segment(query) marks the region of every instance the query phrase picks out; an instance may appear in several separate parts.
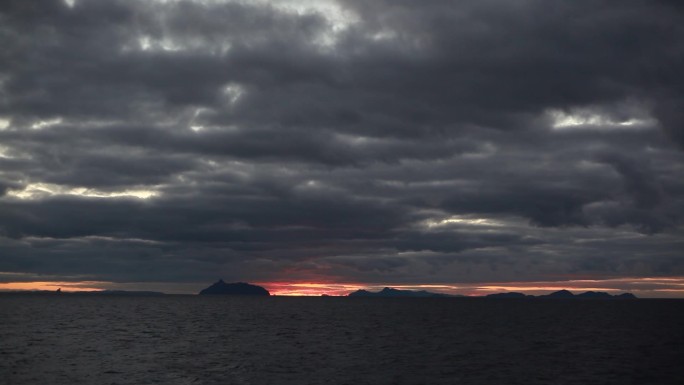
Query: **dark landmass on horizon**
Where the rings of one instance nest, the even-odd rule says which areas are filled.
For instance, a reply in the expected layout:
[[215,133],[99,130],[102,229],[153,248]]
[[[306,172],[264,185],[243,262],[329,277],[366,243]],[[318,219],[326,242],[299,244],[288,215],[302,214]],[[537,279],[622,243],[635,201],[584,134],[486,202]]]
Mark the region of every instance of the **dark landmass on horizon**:
[[266,296],[270,296],[269,291],[260,286],[242,282],[232,283],[225,283],[221,278],[220,280],[199,292],[200,295],[243,295]]
[[348,297],[411,297],[415,298],[436,297],[464,297],[461,295],[454,295],[439,293],[435,293],[423,290],[419,291],[407,290],[401,290],[388,287],[384,287],[381,291],[376,292],[372,292],[365,290],[361,289],[354,292],[348,294]]
[[633,294],[628,292],[620,294],[614,295],[604,292],[587,291],[577,295],[567,290],[561,290],[549,294],[536,296],[517,292],[509,292],[490,294],[483,297],[477,296],[454,295],[424,291],[402,290],[387,287],[377,292],[372,292],[361,289],[347,295],[350,297],[406,297],[411,298],[444,297],[493,298],[539,298],[562,299],[636,299],[637,297]]
[[627,292],[619,294],[613,295],[606,292],[587,291],[579,294],[575,294],[567,290],[560,290],[558,291],[544,295],[529,295],[518,292],[509,292],[490,294],[485,297],[488,298],[540,298],[563,299],[637,299],[638,297],[631,293]]

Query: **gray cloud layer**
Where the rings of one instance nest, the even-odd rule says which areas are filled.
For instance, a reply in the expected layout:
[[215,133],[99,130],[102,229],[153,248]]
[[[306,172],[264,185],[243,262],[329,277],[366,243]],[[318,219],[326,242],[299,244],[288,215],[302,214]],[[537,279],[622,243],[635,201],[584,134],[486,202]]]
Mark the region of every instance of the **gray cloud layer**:
[[684,276],[684,112],[684,9],[677,1],[428,1],[202,2],[180,1],[76,1],[72,4],[47,1],[4,1],[0,6],[0,217],[0,271],[111,281],[201,281],[215,278],[259,280],[322,279],[342,281],[407,283],[548,280],[571,277]]

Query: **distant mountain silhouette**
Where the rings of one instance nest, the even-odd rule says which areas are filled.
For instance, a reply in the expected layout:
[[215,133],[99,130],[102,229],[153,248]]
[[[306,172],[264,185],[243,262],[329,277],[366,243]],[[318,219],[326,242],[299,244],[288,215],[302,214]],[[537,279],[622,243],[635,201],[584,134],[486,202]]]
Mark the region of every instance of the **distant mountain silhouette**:
[[507,292],[503,293],[500,293],[490,294],[485,297],[492,298],[525,298],[529,296],[525,294],[517,292]]
[[612,298],[621,299],[635,299],[639,298],[634,295],[635,294],[630,293],[626,292],[628,293],[624,293],[617,295],[616,295]]
[[573,293],[567,290],[561,290],[548,294],[538,296],[541,298],[574,298],[575,296]]
[[207,288],[200,291],[199,295],[242,295],[265,296],[269,296],[270,294],[267,290],[262,287],[242,282],[232,283],[225,283],[222,279]]
[[610,294],[605,292],[599,292],[589,291],[576,295],[577,298],[612,298],[614,297]]
[[589,291],[576,295],[567,290],[561,290],[549,294],[537,296],[531,295],[526,295],[522,293],[514,292],[508,292],[491,294],[486,296],[488,298],[539,298],[562,299],[636,299],[637,297],[631,293],[625,293],[614,295],[604,292],[599,292]]
[[541,298],[558,298],[581,299],[634,299],[638,298],[633,294],[631,293],[625,293],[617,295],[612,295],[605,292],[601,292],[589,291],[576,295],[571,292],[567,290],[561,290],[556,292],[545,295],[538,296]]
[[450,295],[446,294],[423,291],[402,290],[386,287],[378,292],[372,292],[365,290],[358,290],[349,294],[348,297],[422,297],[420,298],[429,297],[454,297],[454,295]]
[[[524,294],[519,292],[507,292],[490,294],[485,297],[490,298],[537,298],[560,299],[636,299],[637,297],[631,293],[625,293],[617,295],[612,295],[605,292],[599,292],[589,291],[576,295],[568,290],[560,290],[549,294],[537,296]],[[402,290],[386,287],[380,291],[374,292],[361,289],[349,294],[348,297],[411,297],[415,298],[436,297],[464,297],[461,295],[453,295],[423,291]]]

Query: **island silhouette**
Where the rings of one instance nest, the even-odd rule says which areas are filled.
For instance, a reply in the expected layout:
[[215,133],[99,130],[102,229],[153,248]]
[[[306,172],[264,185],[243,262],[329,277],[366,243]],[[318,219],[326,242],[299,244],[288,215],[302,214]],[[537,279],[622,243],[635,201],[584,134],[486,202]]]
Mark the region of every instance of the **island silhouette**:
[[517,292],[509,292],[490,294],[485,297],[490,298],[539,298],[562,299],[634,299],[638,298],[634,294],[626,292],[624,293],[614,295],[604,292],[587,291],[576,295],[570,291],[564,289],[544,295],[535,296]]
[[422,290],[420,291],[406,290],[402,290],[388,287],[384,287],[381,291],[376,292],[372,292],[361,289],[347,295],[350,297],[412,297],[416,298],[435,297],[462,297],[459,295],[453,295],[440,293],[436,293]]
[[[485,298],[502,298],[506,299],[527,298],[569,299],[636,299],[637,297],[633,294],[628,292],[620,294],[614,295],[604,292],[588,291],[577,295],[568,290],[560,290],[549,294],[536,296],[517,292],[505,292],[486,295]],[[467,297],[462,295],[455,295],[425,291],[403,290],[386,287],[377,292],[373,292],[361,289],[348,294],[349,297],[407,297],[411,298],[462,297]],[[481,297],[469,297],[470,298],[483,298]]]
[[260,286],[242,282],[230,283],[225,283],[221,278],[217,282],[199,292],[200,295],[240,295],[263,296],[268,296],[271,294],[266,289]]

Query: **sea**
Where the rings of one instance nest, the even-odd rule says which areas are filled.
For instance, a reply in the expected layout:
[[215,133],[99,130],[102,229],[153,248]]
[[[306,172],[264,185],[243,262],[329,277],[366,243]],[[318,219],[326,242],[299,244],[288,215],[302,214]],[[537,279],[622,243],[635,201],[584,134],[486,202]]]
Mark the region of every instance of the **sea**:
[[286,297],[188,296],[20,295],[0,294],[0,385],[38,384],[43,385],[68,384],[285,384],[480,384],[485,385],[508,384],[684,384],[684,300],[573,300],[551,299]]

